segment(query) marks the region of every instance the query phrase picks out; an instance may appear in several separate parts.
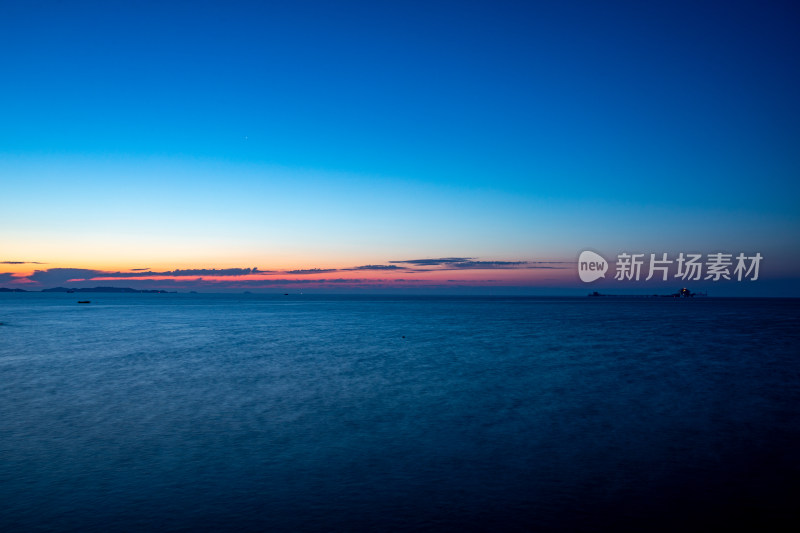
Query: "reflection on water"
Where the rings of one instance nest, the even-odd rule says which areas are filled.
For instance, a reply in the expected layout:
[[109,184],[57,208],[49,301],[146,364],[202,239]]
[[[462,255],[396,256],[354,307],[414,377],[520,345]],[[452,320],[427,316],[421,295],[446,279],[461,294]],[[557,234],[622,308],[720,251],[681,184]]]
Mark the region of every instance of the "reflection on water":
[[92,295],[92,305],[77,305],[73,294],[0,294],[0,530],[208,529],[213,530],[443,530],[488,529],[521,530],[695,529],[746,522],[775,530],[781,517],[798,521],[793,506],[800,495],[800,362],[800,304],[794,300],[627,300],[504,298],[399,298],[220,295]]

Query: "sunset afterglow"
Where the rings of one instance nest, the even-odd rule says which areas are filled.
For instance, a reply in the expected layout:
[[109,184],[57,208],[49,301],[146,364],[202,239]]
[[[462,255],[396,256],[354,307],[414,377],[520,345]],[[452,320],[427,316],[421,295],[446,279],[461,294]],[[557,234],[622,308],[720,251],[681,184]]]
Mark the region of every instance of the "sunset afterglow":
[[[349,282],[352,286],[505,285],[510,290],[585,291],[574,269],[539,268],[535,264],[573,264],[582,250],[591,249],[612,257],[623,252],[762,253],[764,281],[756,288],[732,284],[714,286],[718,294],[800,295],[798,189],[796,68],[791,70],[797,39],[779,8],[752,8],[758,15],[693,9],[691,24],[680,11],[640,5],[623,14],[589,3],[576,10],[532,4],[516,8],[437,3],[424,9],[364,7],[351,11],[315,2],[313,18],[302,11],[261,3],[191,5],[191,16],[176,4],[78,7],[54,3],[42,17],[20,3],[3,6],[0,28],[6,77],[1,87],[0,176],[4,201],[0,216],[0,288],[130,282],[139,287],[211,290],[262,289],[317,279],[317,288]],[[422,269],[386,269],[397,261],[450,257],[493,264],[492,268]],[[133,273],[256,268],[264,274],[213,276],[137,275]],[[318,269],[335,275],[290,274]],[[759,17],[773,21],[771,26],[749,23]],[[93,271],[71,277],[65,269]]]

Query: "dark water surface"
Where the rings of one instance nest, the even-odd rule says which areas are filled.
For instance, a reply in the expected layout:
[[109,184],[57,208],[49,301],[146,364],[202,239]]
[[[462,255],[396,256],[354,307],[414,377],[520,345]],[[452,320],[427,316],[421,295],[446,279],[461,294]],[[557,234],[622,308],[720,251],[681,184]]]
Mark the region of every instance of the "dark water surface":
[[0,531],[262,530],[267,531],[456,530],[518,531],[695,530],[739,524],[775,531],[786,518],[797,528],[800,493],[800,304],[799,300],[715,299],[590,299],[98,294],[33,294],[0,294]]

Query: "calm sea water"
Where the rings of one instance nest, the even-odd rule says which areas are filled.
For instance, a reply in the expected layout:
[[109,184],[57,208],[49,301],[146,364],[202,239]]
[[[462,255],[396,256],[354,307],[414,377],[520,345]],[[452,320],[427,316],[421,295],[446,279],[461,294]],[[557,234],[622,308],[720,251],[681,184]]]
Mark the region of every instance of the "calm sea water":
[[341,296],[38,294],[0,294],[0,531],[262,530],[269,531],[455,530],[522,531],[689,530],[743,523],[775,531],[785,518],[797,527],[800,478],[800,304],[798,300],[360,297]]

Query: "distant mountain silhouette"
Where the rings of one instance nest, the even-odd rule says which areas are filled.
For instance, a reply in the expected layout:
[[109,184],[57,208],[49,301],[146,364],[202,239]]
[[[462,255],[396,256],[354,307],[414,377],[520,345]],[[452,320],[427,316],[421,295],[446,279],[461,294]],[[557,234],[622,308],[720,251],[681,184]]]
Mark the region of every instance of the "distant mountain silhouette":
[[54,287],[56,288],[42,289],[41,292],[64,292],[87,293],[158,293],[163,294],[168,293],[168,291],[162,290],[139,290],[131,288],[109,287],[77,288]]

